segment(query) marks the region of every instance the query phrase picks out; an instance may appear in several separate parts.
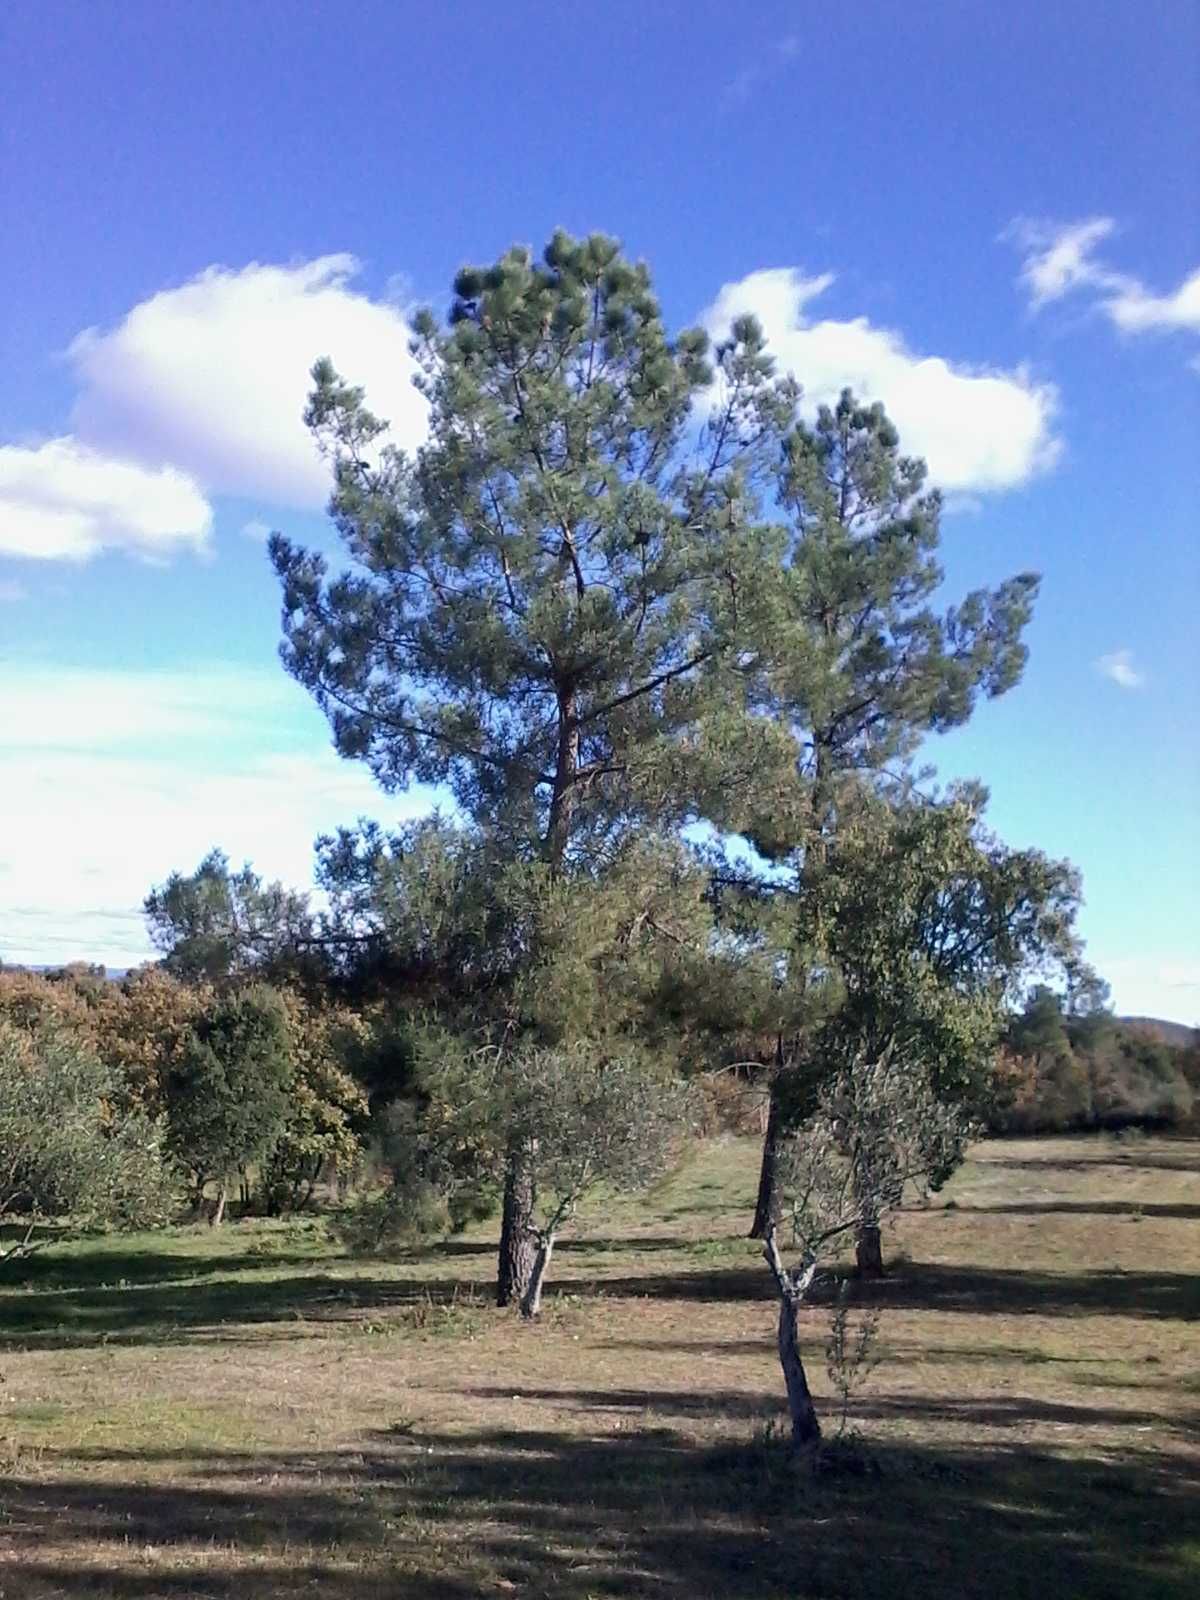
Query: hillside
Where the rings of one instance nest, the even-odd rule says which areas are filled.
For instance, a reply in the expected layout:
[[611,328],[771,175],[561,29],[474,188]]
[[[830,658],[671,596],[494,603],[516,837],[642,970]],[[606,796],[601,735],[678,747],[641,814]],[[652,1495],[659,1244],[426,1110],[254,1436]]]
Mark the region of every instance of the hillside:
[[1127,1027],[1159,1042],[1178,1048],[1187,1048],[1194,1040],[1198,1030],[1185,1024],[1160,1019],[1137,1016],[1123,1016],[1116,1019]]

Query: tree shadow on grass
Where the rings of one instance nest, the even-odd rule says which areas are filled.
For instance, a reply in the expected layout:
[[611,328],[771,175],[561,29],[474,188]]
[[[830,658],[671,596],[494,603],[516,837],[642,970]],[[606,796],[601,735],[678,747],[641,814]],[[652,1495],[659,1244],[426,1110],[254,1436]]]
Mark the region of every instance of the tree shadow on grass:
[[[1104,1313],[1158,1318],[1192,1319],[1200,1317],[1200,1275],[1185,1273],[1102,1270],[1080,1273],[1053,1273],[1014,1268],[986,1268],[920,1262],[893,1268],[879,1281],[855,1281],[856,1301],[896,1309],[1061,1316]],[[773,1298],[774,1292],[765,1269],[746,1266],[631,1277],[599,1277],[594,1286],[608,1295],[703,1301],[750,1301]],[[556,1286],[560,1292],[581,1287],[563,1278]],[[822,1297],[828,1299],[831,1291],[829,1283]]]
[[[120,1455],[59,1456],[36,1481],[0,1480],[6,1512],[4,1580],[13,1594],[32,1594],[34,1581],[68,1583],[50,1593],[141,1600],[157,1595],[278,1597],[299,1592],[335,1600],[391,1594],[442,1600],[501,1591],[582,1600],[601,1595],[657,1600],[777,1600],[836,1595],[843,1600],[908,1600],[938,1592],[978,1600],[1034,1600],[1053,1593],[1099,1600],[1191,1600],[1185,1543],[1196,1536],[1200,1479],[1193,1465],[1150,1452],[1107,1464],[1009,1449],[940,1453],[873,1442],[858,1453],[856,1473],[812,1478],[789,1471],[778,1443],[700,1446],[667,1428],[589,1437],[545,1431],[366,1436],[358,1448],[312,1454],[161,1452],[127,1458],[140,1475],[161,1473],[172,1482],[128,1482]],[[138,1556],[147,1547],[157,1554],[152,1579]]]
[[39,1253],[7,1271],[0,1283],[0,1289],[51,1289],[66,1291],[127,1285],[152,1285],[298,1266],[324,1264],[345,1258],[326,1248],[307,1250],[263,1248],[231,1249],[221,1254],[201,1255],[163,1243],[152,1248],[83,1250],[69,1254]]
[[209,1339],[229,1340],[229,1325],[250,1326],[286,1323],[333,1325],[359,1321],[368,1313],[398,1315],[418,1305],[461,1309],[474,1300],[477,1287],[447,1278],[336,1277],[316,1271],[302,1276],[204,1279],[191,1282],[99,1288],[86,1292],[29,1292],[0,1296],[0,1349],[61,1349],[103,1342],[126,1345],[157,1345]]
[[1038,1203],[983,1205],[956,1204],[952,1207],[942,1208],[954,1214],[988,1216],[1014,1215],[1037,1216],[1054,1214],[1077,1215],[1098,1215],[1176,1219],[1200,1218],[1200,1203],[1108,1202],[1098,1201],[1049,1201]]
[[[1200,1412],[1193,1410],[1149,1411],[1139,1409],[1082,1405],[1012,1394],[950,1399],[943,1396],[911,1395],[857,1398],[853,1408],[855,1420],[882,1419],[963,1423],[980,1429],[1017,1428],[1046,1423],[1083,1428],[1154,1427],[1158,1434],[1200,1440]],[[759,1420],[780,1410],[780,1393],[699,1387],[695,1389],[538,1388],[520,1384],[508,1387],[471,1386],[462,1392],[477,1398],[511,1403],[516,1398],[548,1404],[564,1411],[686,1419],[720,1417]],[[757,1353],[771,1348],[765,1339]]]
[[[93,1343],[158,1344],[225,1336],[226,1325],[263,1326],[291,1321],[333,1324],[360,1320],[364,1314],[395,1315],[420,1302],[436,1305],[491,1304],[491,1281],[464,1282],[451,1275],[382,1277],[376,1272],[335,1276],[321,1271],[284,1275],[203,1276],[187,1281],[0,1293],[0,1348],[53,1349]],[[909,1262],[880,1281],[856,1284],[855,1301],[887,1308],[1058,1316],[1109,1314],[1190,1320],[1200,1318],[1200,1279],[1192,1274],[1106,1271],[1071,1274]],[[569,1258],[562,1273],[547,1288],[548,1305],[558,1298],[596,1296],[688,1302],[764,1302],[774,1299],[766,1269],[752,1266],[682,1265],[674,1272],[631,1275],[572,1273]],[[832,1279],[814,1303],[831,1296],[837,1285]]]
[[1044,1158],[984,1155],[980,1160],[982,1166],[1024,1171],[1045,1175],[1050,1172],[1067,1172],[1096,1175],[1108,1167],[1118,1167],[1124,1170],[1163,1171],[1195,1174],[1200,1171],[1200,1152],[1196,1141],[1186,1141],[1178,1153],[1146,1154],[1118,1149],[1101,1150],[1091,1157],[1063,1158],[1049,1154]]

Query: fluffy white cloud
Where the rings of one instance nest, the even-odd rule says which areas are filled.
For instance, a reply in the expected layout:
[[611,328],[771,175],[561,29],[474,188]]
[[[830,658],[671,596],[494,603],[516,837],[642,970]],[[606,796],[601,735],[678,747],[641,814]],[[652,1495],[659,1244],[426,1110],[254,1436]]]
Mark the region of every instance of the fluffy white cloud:
[[1200,332],[1200,269],[1190,273],[1175,291],[1157,295],[1138,278],[1114,269],[1097,256],[1097,246],[1115,231],[1115,220],[1107,216],[1066,224],[1020,219],[1006,232],[1026,252],[1020,275],[1035,309],[1077,291],[1091,291],[1099,310],[1123,333],[1185,331]]
[[124,548],[149,559],[164,559],[182,548],[203,549],[211,529],[211,510],[197,483],[174,466],[144,467],[89,448],[70,437],[59,437],[35,447],[0,445],[0,552],[27,558],[84,560],[105,549]]
[[136,305],[114,329],[88,329],[74,340],[67,353],[81,387],[73,415],[77,434],[90,443],[151,463],[169,462],[194,476],[209,492],[235,494],[293,507],[320,508],[328,497],[331,477],[302,421],[313,361],[327,355],[349,381],[364,387],[373,412],[391,421],[393,440],[409,447],[424,435],[426,406],[410,383],[415,370],[404,311],[395,304],[373,300],[350,286],[359,266],[351,255],[336,254],[292,266],[251,264],[237,271],[214,265],[181,287],[165,290]]
[[1128,689],[1136,689],[1142,687],[1146,681],[1144,673],[1135,666],[1132,650],[1122,648],[1102,656],[1094,664],[1098,672],[1123,688]]
[[781,368],[794,374],[804,387],[806,406],[831,403],[846,385],[867,401],[882,400],[900,432],[903,449],[927,459],[933,481],[947,490],[979,493],[1013,488],[1054,463],[1060,447],[1052,431],[1058,396],[1052,386],[1035,382],[1027,372],[979,369],[912,352],[897,331],[873,326],[866,318],[811,321],[806,307],[834,281],[830,274],[807,278],[794,269],[768,269],[724,286],[702,320],[715,337],[725,333],[734,317],[751,312],[759,319]]
[[428,809],[431,797],[423,790],[396,799],[382,796],[361,764],[340,761],[329,745],[324,723],[300,687],[276,671],[199,666],[189,671],[144,673],[25,669],[6,682],[4,712],[0,719],[0,790],[5,796],[5,836],[0,841],[0,958],[38,963],[88,957],[119,968],[151,955],[139,909],[147,888],[176,868],[190,869],[216,844],[237,863],[249,858],[264,876],[303,886],[312,882],[312,845],[316,835],[365,813],[387,820]]

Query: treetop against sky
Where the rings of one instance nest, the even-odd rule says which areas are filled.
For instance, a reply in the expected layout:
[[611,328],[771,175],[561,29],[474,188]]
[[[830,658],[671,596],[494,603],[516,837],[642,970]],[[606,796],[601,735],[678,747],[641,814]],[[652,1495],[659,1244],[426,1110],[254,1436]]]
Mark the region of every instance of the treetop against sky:
[[0,400],[0,782],[8,843],[0,848],[0,957],[48,962],[84,956],[123,966],[151,953],[138,908],[148,886],[217,845],[271,877],[310,882],[313,836],[364,813],[390,824],[430,804],[430,790],[383,797],[361,764],[338,762],[319,711],[277,664],[279,593],[263,545],[273,529],[306,546],[333,549],[323,512],[330,476],[301,420],[314,360],[327,355],[409,449],[427,427],[408,324],[418,305],[445,313],[457,267],[568,230],[612,232],[649,265],[669,334],[696,324],[719,337],[742,312],[757,316],[779,368],[801,382],[806,417],[846,385],[883,404],[942,492],[946,599],[1023,570],[1043,574],[1022,684],[922,750],[943,777],[979,776],[992,790],[991,822],[1010,842],[1073,858],[1085,876],[1084,935],[1122,1010],[1200,1021],[1196,729],[1200,374],[1200,216],[1195,175],[1197,12],[1179,0],[1157,7],[1153,28],[1135,5],[982,8],[935,4],[901,16],[872,8],[820,22],[796,4],[764,3],[734,28],[723,5],[610,6],[602,35],[570,7],[436,8],[365,1],[346,30],[331,0],[167,8],[148,0],[9,7],[2,26],[10,83],[0,164],[8,218],[3,283],[8,383]]

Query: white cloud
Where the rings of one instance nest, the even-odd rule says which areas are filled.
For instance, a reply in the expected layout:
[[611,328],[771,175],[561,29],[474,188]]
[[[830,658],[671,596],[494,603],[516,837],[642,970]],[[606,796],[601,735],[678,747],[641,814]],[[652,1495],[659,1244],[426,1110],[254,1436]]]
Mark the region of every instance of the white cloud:
[[168,461],[193,475],[209,492],[235,494],[291,507],[321,508],[329,496],[330,475],[302,421],[314,360],[328,355],[348,381],[365,387],[370,409],[391,421],[394,441],[410,447],[424,435],[426,405],[410,384],[415,370],[404,313],[397,305],[373,300],[350,287],[359,267],[351,255],[336,254],[291,266],[252,264],[238,270],[213,265],[180,288],[164,290],[137,304],[113,330],[88,329],[74,340],[67,354],[82,388],[74,409],[75,431],[86,441],[153,464]]
[[270,524],[259,519],[251,519],[242,525],[241,532],[243,536],[255,542],[263,543],[270,537],[272,529]]
[[1098,672],[1123,688],[1132,690],[1142,687],[1146,681],[1144,673],[1134,665],[1133,652],[1125,647],[1099,657],[1094,664]]
[[1023,246],[1026,253],[1020,276],[1028,290],[1034,309],[1058,299],[1075,289],[1108,281],[1109,276],[1094,260],[1095,247],[1115,231],[1115,220],[1108,217],[1097,217],[1062,226],[1030,219],[1017,219],[1004,235]]
[[1091,291],[1096,307],[1121,331],[1128,334],[1179,331],[1200,332],[1200,269],[1191,272],[1174,291],[1158,295],[1135,276],[1115,270],[1096,255],[1096,247],[1116,230],[1114,218],[1096,217],[1067,225],[1019,218],[1004,235],[1016,241],[1026,252],[1020,275],[1035,309],[1077,291]]
[[739,70],[724,86],[721,92],[721,103],[727,107],[742,104],[749,99],[753,91],[760,88],[795,61],[800,53],[801,40],[797,33],[788,33],[761,54],[756,62]]
[[735,316],[750,312],[758,317],[781,368],[794,374],[804,387],[806,404],[832,403],[846,385],[867,401],[882,400],[900,432],[903,449],[927,459],[932,479],[946,490],[979,493],[1013,488],[1054,464],[1061,447],[1052,430],[1058,400],[1053,386],[1036,382],[1023,368],[1012,370],[979,369],[910,351],[898,331],[875,327],[866,319],[811,321],[806,314],[807,305],[834,282],[830,273],[808,279],[794,269],[767,269],[724,286],[703,319],[710,332],[721,336]]
[[37,559],[85,560],[105,549],[126,549],[149,559],[164,559],[182,548],[203,549],[211,529],[211,509],[195,481],[173,466],[144,467],[88,448],[69,436],[31,447],[0,445],[0,552]]
[[1121,290],[1104,302],[1104,308],[1117,327],[1126,332],[1187,330],[1200,333],[1200,269],[1189,275],[1175,292],[1165,295],[1155,295],[1135,280],[1129,280]]
[[0,754],[89,751],[149,748],[165,752],[167,745],[194,750],[198,741],[233,742],[253,735],[259,725],[296,706],[299,689],[281,672],[248,671],[226,666],[143,672],[9,665],[6,670],[3,708],[0,718]]
[[330,746],[324,722],[300,687],[276,671],[200,665],[189,671],[142,673],[25,670],[6,682],[0,713],[0,792],[4,793],[5,835],[0,843],[0,958],[47,963],[79,957],[125,967],[151,955],[139,909],[147,889],[177,867],[188,871],[216,844],[237,863],[249,858],[263,875],[301,886],[311,884],[313,839],[362,813],[393,819],[429,809],[428,792],[382,797],[363,764],[340,761]]

